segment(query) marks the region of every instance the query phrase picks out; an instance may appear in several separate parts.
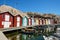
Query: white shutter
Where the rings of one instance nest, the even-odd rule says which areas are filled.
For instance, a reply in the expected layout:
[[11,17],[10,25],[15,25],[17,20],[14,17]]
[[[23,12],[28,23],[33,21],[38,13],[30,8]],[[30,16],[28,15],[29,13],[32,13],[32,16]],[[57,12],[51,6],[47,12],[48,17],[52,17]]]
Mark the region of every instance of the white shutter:
[[9,15],[5,15],[5,21],[9,21]]
[[48,18],[49,24],[52,24],[50,22],[50,18],[49,20]]
[[40,19],[40,25],[42,25],[42,19]]
[[30,24],[31,20],[29,18],[29,25],[31,25],[31,22]]
[[2,25],[4,25],[4,28],[9,28],[9,27],[11,24],[11,22],[2,22]]
[[35,25],[34,18],[32,18],[32,25]]
[[17,22],[17,27],[21,26],[20,25],[20,22]]
[[20,17],[17,17],[17,21],[20,21]]

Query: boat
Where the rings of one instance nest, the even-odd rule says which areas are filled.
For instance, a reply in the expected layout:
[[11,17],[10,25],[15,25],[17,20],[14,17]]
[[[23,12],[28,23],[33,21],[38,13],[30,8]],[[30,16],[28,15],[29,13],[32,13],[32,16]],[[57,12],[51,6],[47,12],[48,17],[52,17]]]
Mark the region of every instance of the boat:
[[26,29],[22,29],[22,33],[28,34],[32,34],[36,32],[35,31],[34,29],[30,29],[24,28]]

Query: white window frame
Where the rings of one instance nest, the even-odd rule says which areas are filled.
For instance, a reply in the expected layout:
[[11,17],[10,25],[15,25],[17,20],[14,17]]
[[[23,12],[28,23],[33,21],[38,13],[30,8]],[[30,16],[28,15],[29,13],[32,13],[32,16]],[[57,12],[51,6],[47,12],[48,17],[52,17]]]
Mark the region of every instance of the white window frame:
[[5,21],[9,21],[10,17],[9,15],[5,15]]
[[17,21],[20,21],[20,17],[17,17]]
[[17,22],[17,27],[21,26],[20,25],[20,22]]

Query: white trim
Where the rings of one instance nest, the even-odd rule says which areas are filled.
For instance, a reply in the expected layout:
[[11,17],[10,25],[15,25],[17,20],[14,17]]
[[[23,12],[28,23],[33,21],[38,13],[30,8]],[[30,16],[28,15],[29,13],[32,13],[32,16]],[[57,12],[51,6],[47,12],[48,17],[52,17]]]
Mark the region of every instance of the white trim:
[[48,19],[48,24],[51,24],[50,19]]
[[31,25],[31,20],[29,18],[29,25]]
[[10,16],[9,15],[5,15],[5,21],[9,21]]
[[35,25],[34,18],[32,18],[32,25]]
[[9,28],[11,24],[11,22],[9,22],[3,21],[2,24],[4,27],[5,28]]
[[20,21],[20,17],[17,17],[17,21]]
[[20,25],[20,22],[17,22],[17,27],[21,26]]
[[40,20],[36,19],[36,25],[39,25],[39,21]]
[[40,25],[42,25],[42,20],[40,18]]

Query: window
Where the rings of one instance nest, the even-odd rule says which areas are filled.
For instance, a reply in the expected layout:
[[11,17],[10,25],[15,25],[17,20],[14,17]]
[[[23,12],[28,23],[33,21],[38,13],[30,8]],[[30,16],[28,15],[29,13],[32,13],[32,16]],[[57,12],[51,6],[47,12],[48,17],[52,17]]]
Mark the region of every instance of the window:
[[21,26],[20,25],[19,21],[18,23],[17,21],[17,27]]
[[20,17],[17,17],[17,21],[20,21]]
[[9,15],[5,15],[5,21],[9,21],[10,16]]

